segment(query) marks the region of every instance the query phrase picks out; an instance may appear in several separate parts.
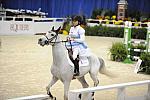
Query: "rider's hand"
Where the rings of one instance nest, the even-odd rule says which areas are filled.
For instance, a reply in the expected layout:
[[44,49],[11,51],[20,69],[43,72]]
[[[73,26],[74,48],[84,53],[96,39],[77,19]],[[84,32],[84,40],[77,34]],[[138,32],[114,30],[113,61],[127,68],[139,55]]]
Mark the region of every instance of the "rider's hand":
[[67,35],[67,39],[66,37],[67,41],[70,41],[70,38],[72,37],[68,36]]
[[70,41],[74,41],[74,38],[70,38]]
[[74,38],[71,38],[69,35],[67,38],[67,41],[74,41]]

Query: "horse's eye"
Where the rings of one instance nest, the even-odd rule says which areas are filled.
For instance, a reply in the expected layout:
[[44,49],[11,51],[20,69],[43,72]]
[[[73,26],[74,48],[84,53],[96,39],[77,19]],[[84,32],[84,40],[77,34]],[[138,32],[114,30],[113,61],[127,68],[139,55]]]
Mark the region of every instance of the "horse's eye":
[[54,36],[54,34],[51,34],[51,36]]

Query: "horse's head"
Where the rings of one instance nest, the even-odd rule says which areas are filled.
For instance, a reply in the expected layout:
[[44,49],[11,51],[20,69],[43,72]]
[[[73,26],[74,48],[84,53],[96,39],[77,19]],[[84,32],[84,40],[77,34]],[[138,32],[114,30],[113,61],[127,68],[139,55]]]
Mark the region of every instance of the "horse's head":
[[41,46],[50,45],[48,44],[53,45],[54,45],[57,39],[57,37],[61,27],[60,27],[56,30],[54,30],[54,26],[51,31],[48,31],[45,35],[40,38],[39,37],[38,44],[40,44]]

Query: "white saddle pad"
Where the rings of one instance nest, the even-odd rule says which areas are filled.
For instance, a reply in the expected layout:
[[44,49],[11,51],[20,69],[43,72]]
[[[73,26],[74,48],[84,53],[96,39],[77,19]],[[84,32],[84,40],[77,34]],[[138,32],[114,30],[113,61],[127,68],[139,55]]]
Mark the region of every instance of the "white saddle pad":
[[[86,57],[82,57],[81,59],[80,57],[79,66],[79,67],[84,66],[88,66],[89,64],[88,58]],[[68,56],[68,61],[71,66],[74,66],[73,62],[71,61],[69,57]]]

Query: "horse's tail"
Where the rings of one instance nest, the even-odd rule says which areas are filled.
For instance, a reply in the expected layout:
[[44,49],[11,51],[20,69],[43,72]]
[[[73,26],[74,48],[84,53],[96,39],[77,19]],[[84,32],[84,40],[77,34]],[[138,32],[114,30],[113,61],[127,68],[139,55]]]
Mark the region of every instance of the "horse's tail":
[[100,71],[100,73],[110,77],[115,77],[115,74],[114,74],[105,67],[105,63],[103,59],[102,58],[98,58],[100,63],[99,73]]

